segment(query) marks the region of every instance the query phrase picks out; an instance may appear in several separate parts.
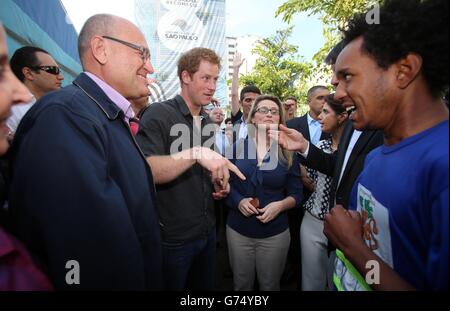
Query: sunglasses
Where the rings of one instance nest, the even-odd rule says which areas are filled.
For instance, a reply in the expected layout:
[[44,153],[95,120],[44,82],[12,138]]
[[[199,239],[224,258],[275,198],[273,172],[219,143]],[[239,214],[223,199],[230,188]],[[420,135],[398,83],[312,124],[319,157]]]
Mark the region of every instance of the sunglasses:
[[102,38],[103,38],[117,42],[127,46],[138,51],[141,55],[141,58],[144,64],[150,59],[150,50],[147,48],[143,46],[135,45],[135,44],[112,37],[108,36],[102,36]]
[[59,75],[61,71],[59,67],[57,66],[36,66],[31,68],[34,70],[42,70],[48,73],[55,75]]

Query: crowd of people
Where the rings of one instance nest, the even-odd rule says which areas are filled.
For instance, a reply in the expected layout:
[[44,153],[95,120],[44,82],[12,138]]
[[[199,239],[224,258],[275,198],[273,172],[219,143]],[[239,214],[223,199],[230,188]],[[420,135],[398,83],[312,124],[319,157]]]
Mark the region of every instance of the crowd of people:
[[149,75],[154,73],[149,46],[138,27],[124,18],[106,14],[93,15],[83,26],[78,39],[78,49],[83,70],[71,85],[61,88],[63,76],[55,59],[43,48],[25,46],[15,51],[9,61],[5,30],[0,25],[0,149],[2,169],[0,188],[0,290],[215,290],[217,234],[224,228],[234,291],[278,291],[284,275],[292,274],[300,289],[307,291],[404,290],[448,290],[449,233],[448,194],[448,105],[443,94],[448,93],[448,2],[444,0],[387,0],[380,8],[380,23],[368,23],[365,14],[358,14],[348,21],[341,40],[324,59],[333,71],[330,86],[316,85],[307,92],[308,113],[297,118],[298,99],[291,95],[282,100],[270,94],[263,94],[257,85],[239,86],[239,69],[244,61],[238,52],[232,63],[231,114],[228,118],[214,97],[222,63],[220,57],[211,49],[197,47],[182,54],[178,60],[179,94],[167,101],[149,104]]

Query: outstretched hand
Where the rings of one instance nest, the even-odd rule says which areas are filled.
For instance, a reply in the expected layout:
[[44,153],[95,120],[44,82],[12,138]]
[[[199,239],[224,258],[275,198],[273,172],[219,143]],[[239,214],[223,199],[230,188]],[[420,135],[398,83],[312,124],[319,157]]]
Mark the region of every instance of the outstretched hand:
[[303,135],[294,129],[288,128],[280,123],[279,130],[269,130],[269,134],[272,139],[276,140],[281,147],[286,150],[293,151],[305,152],[310,143],[305,139]]
[[[199,164],[210,172],[211,172],[212,181],[215,186],[215,192],[218,193],[222,190],[226,191],[229,187],[230,171],[236,174],[241,180],[245,180],[246,178],[238,168],[232,163],[230,161],[214,151],[208,148],[200,147],[198,152],[195,156]],[[216,186],[220,185],[220,187]]]

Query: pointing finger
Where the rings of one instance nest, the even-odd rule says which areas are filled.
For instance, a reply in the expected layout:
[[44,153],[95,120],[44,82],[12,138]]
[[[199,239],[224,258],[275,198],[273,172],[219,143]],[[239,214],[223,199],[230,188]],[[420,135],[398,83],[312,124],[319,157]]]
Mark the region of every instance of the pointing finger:
[[228,169],[235,173],[241,180],[246,180],[246,178],[240,170],[233,164],[228,160],[227,159],[228,164],[227,162]]

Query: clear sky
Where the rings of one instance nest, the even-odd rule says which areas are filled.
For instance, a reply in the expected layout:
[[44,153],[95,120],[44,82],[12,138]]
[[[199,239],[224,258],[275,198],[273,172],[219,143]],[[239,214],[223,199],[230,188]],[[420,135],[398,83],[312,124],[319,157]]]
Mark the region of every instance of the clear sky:
[[[226,0],[227,36],[257,35],[263,38],[268,37],[275,34],[277,30],[287,28],[287,24],[283,23],[282,18],[275,18],[275,11],[286,0]],[[61,0],[67,11],[77,31],[79,31],[87,18],[98,13],[108,13],[118,15],[133,21],[134,19],[134,0]],[[293,22],[295,26],[290,42],[299,47],[299,54],[309,60],[322,46],[324,42],[321,23],[317,18],[309,17],[305,14],[299,14],[294,17]]]
[[84,23],[90,16],[101,13],[105,13],[117,15],[132,21],[134,21],[134,0],[61,0],[69,16],[78,33]]
[[[281,17],[275,18],[275,11],[287,0],[226,0],[227,10],[227,36],[256,35],[265,38],[274,35],[277,30],[285,29],[289,26],[282,21]],[[308,17],[307,14],[296,14],[293,19],[294,30],[289,42],[299,47],[299,54],[309,60],[317,53],[324,43],[324,39],[322,33],[322,25],[320,20],[316,17]]]

